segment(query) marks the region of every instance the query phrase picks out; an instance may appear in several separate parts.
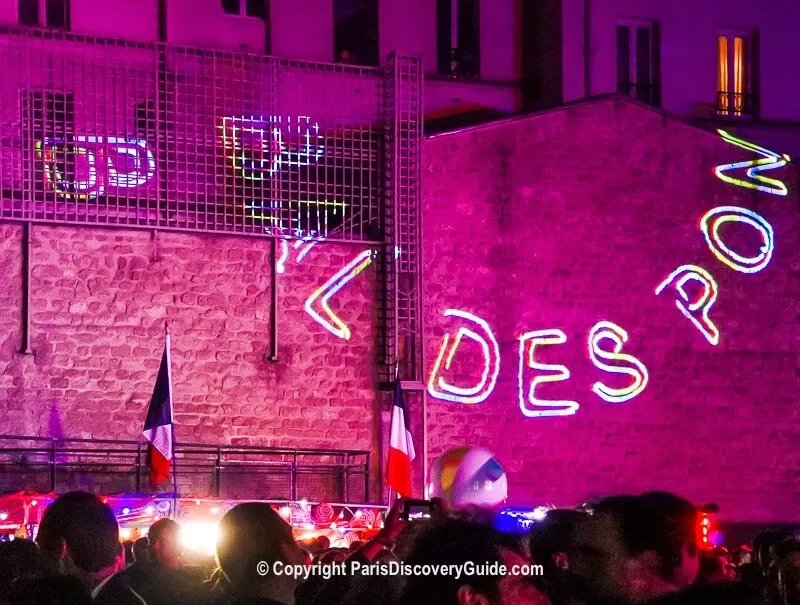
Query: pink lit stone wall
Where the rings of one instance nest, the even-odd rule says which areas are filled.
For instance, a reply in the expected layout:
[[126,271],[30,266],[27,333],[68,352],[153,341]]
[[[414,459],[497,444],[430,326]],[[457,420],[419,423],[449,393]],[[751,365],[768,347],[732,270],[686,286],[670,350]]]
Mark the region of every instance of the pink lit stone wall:
[[[711,173],[714,165],[748,159],[748,154],[708,134],[627,102],[608,100],[568,108],[527,119],[431,139],[425,145],[425,308],[428,368],[432,367],[446,329],[452,336],[461,324],[442,316],[447,308],[463,309],[489,322],[500,345],[501,367],[496,388],[484,403],[466,405],[428,399],[430,459],[449,448],[466,444],[484,446],[494,451],[508,472],[512,503],[573,505],[590,496],[658,488],[672,490],[701,502],[719,502],[726,520],[800,520],[800,426],[797,401],[800,334],[797,173],[790,168],[768,174],[786,181],[790,197],[755,193],[720,181]],[[714,258],[698,226],[698,218],[713,207],[734,204],[758,211],[775,230],[775,253],[769,266],[756,274],[737,273]],[[577,401],[581,407],[573,416],[524,418],[518,402],[519,334],[549,328],[564,330],[567,343],[537,350],[537,361],[568,366],[571,379],[537,387],[539,398]],[[590,363],[587,341],[589,330],[600,320],[614,321],[631,336],[623,351],[637,357],[649,368],[650,382],[642,394],[626,403],[608,404],[591,392],[596,381],[623,388],[631,379],[602,372]],[[692,263],[709,270],[719,284],[719,297],[710,314],[722,333],[720,346],[711,346],[676,307],[673,289],[655,297],[654,289],[673,269]],[[466,387],[476,384],[484,363],[478,345],[463,344],[444,376],[449,383]],[[721,233],[741,253],[754,256],[761,241],[753,229],[727,225]],[[542,371],[525,370],[525,388]]]
[[173,371],[177,440],[187,442],[374,450],[376,397],[373,388],[375,271],[370,266],[329,303],[353,331],[349,342],[336,338],[313,321],[302,308],[306,298],[360,251],[353,246],[317,245],[299,266],[290,259],[285,274],[279,276],[279,363],[268,362],[270,300],[269,243],[265,240],[159,233],[157,250],[149,232],[34,226],[32,240],[32,356],[20,354],[20,226],[5,224],[0,225],[0,354],[0,413],[4,434],[125,439],[139,439],[164,342],[164,323],[168,320],[173,342]]

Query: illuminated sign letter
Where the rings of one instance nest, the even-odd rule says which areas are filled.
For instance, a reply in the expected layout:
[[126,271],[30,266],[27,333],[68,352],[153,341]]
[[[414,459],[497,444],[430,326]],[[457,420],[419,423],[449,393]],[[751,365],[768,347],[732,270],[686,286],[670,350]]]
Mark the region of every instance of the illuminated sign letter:
[[[333,296],[358,275],[372,262],[372,250],[365,250],[357,256],[315,291],[306,301],[304,306],[307,313],[319,324],[334,335],[348,341],[352,333],[349,328],[330,308],[328,304],[329,299]],[[315,308],[316,300],[320,300],[321,314]],[[285,259],[282,264],[285,270]],[[282,262],[279,257],[278,262]]]
[[[535,350],[537,346],[565,344],[567,337],[563,331],[555,329],[528,332],[520,336],[519,365],[519,403],[522,413],[527,417],[565,416],[575,414],[580,406],[576,401],[566,400],[546,400],[538,399],[535,392],[537,385],[542,383],[564,381],[570,377],[570,371],[566,366],[555,364],[543,364],[535,361]],[[551,374],[535,376],[526,390],[525,386],[524,373],[526,367],[535,370],[551,372]]]
[[[735,206],[722,206],[713,209],[706,213],[700,220],[700,227],[711,250],[718,260],[735,270],[744,273],[756,273],[766,267],[770,262],[774,248],[774,234],[771,225],[760,215],[747,209]],[[754,257],[747,257],[739,255],[724,244],[719,234],[719,227],[726,222],[736,222],[752,226],[758,231],[764,243],[761,247],[758,255]]]
[[[500,369],[500,353],[497,341],[489,325],[482,319],[468,312],[453,309],[449,309],[444,312],[445,317],[459,317],[477,326],[479,331],[463,327],[459,328],[451,343],[449,334],[445,334],[441,347],[429,379],[428,388],[429,394],[435,398],[457,403],[472,404],[480,403],[487,399],[494,389]],[[484,366],[480,379],[476,384],[469,387],[459,387],[448,383],[440,374],[443,360],[445,370],[450,369],[454,356],[461,342],[465,337],[478,343],[481,348],[484,362]]]
[[[602,399],[611,403],[622,403],[635,397],[646,388],[649,378],[646,366],[634,356],[621,353],[623,345],[628,339],[628,334],[623,328],[609,321],[599,321],[590,331],[588,340],[590,357],[594,365],[603,371],[628,375],[633,378],[633,382],[627,387],[619,389],[611,388],[597,381],[591,389]],[[606,351],[600,348],[599,343],[604,339],[610,340],[613,344],[611,351]],[[633,367],[606,364],[601,360],[618,361],[625,362]]]
[[[683,265],[671,273],[655,290],[655,294],[659,295],[668,285],[673,285],[682,299],[675,301],[677,307],[698,329],[711,345],[717,345],[719,341],[719,331],[709,317],[710,310],[717,298],[718,287],[712,275],[701,267],[694,265]],[[695,302],[689,303],[689,296],[684,287],[689,280],[699,282],[703,287],[702,293]]]
[[[725,182],[738,186],[776,195],[786,196],[788,192],[786,185],[782,181],[763,176],[759,173],[769,170],[777,169],[786,165],[790,158],[787,154],[780,154],[733,136],[723,130],[717,130],[725,141],[741,148],[762,155],[761,159],[719,165],[715,167],[715,175]],[[747,168],[745,174],[748,180],[727,176],[729,171]]]

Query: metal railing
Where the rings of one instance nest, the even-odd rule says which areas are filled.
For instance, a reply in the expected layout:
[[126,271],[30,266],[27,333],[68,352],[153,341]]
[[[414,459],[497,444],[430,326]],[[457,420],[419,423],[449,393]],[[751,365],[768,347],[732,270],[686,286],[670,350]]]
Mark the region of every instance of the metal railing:
[[[370,452],[355,450],[299,449],[193,444],[176,444],[175,459],[177,490],[173,490],[172,480],[165,482],[156,493],[177,493],[183,497],[273,500],[301,500],[352,503],[369,502],[369,478]],[[78,489],[106,494],[148,492],[147,444],[142,442],[95,439],[71,439],[18,436],[0,436],[0,493],[23,491],[60,493]]]
[[756,99],[755,95],[748,93],[740,93],[717,91],[717,98],[716,109],[718,115],[722,116],[737,117],[752,117],[755,112]]
[[334,238],[341,240],[382,241],[381,207],[384,196],[384,68],[304,62],[252,54],[217,51],[76,35],[53,30],[2,28],[0,36],[0,219],[278,236]]

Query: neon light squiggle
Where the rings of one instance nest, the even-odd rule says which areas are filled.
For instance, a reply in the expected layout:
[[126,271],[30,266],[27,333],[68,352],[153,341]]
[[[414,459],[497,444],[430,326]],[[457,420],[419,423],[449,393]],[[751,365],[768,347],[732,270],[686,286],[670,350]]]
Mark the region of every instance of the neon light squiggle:
[[[769,264],[774,250],[774,233],[770,224],[760,215],[750,210],[735,206],[722,206],[713,209],[706,213],[700,220],[700,226],[707,243],[716,258],[734,270],[744,273],[755,273],[760,271]],[[758,230],[765,244],[760,248],[760,254],[755,257],[745,257],[738,254],[726,246],[719,235],[719,227],[726,222],[736,222],[749,225]]]
[[[537,346],[558,345],[566,343],[567,337],[565,333],[558,329],[543,330],[528,332],[520,336],[518,388],[520,410],[527,417],[539,417],[566,416],[576,414],[580,406],[578,402],[570,400],[543,400],[536,397],[536,388],[539,384],[569,380],[570,372],[566,366],[558,364],[546,364],[538,363],[535,359],[535,350]],[[526,393],[524,374],[526,367],[535,370],[550,372],[550,374],[534,376]],[[560,408],[558,409],[540,409],[542,408]]]
[[[785,196],[789,193],[786,186],[782,181],[763,176],[759,173],[769,170],[773,170],[785,166],[790,159],[786,153],[782,155],[739,138],[735,137],[720,128],[718,132],[725,141],[741,148],[762,155],[762,159],[752,160],[720,165],[716,166],[714,170],[717,177],[726,182],[734,185],[777,195]],[[746,175],[750,180],[745,180],[729,176],[725,173],[747,167]]]
[[[329,308],[328,301],[348,283],[365,269],[372,261],[372,250],[365,250],[346,265],[312,294],[306,301],[304,307],[307,313],[318,323],[335,336],[347,340],[352,336],[349,327]],[[313,308],[318,299],[325,317]]]
[[[273,175],[284,166],[303,167],[318,162],[324,153],[319,123],[311,123],[309,116],[286,117],[276,116],[224,117],[221,127],[223,145],[233,165],[245,179],[260,181]],[[284,140],[284,132],[289,139],[299,141],[299,148],[292,149]]]
[[[321,235],[329,233],[329,221],[335,217],[338,222],[345,219],[347,212],[347,204],[343,202],[323,200],[303,200],[282,204],[278,202],[269,203],[259,202],[246,203],[245,207],[248,211],[248,216],[254,220],[267,222],[270,226],[265,229],[271,235],[288,236],[307,241],[319,239]],[[317,229],[310,231],[304,230],[301,226],[306,227],[311,226],[315,219]],[[287,227],[283,217],[285,213],[289,213],[289,222],[294,226]],[[292,204],[299,207],[293,212],[289,208]],[[303,257],[309,252],[307,250]]]
[[[649,375],[646,366],[634,356],[621,353],[623,345],[628,341],[628,333],[621,327],[609,321],[600,321],[591,329],[588,337],[590,358],[595,366],[604,371],[632,376],[634,381],[627,387],[616,390],[597,381],[591,389],[602,399],[611,403],[621,403],[629,400],[640,394],[646,387],[649,380]],[[599,342],[604,339],[612,340],[613,346],[611,353],[600,348]],[[602,360],[622,361],[630,363],[633,367],[606,364]]]
[[[146,142],[142,140],[117,137],[87,136],[74,136],[69,143],[63,139],[46,139],[35,143],[36,154],[44,163],[45,178],[48,186],[60,196],[72,199],[91,199],[104,194],[106,186],[121,189],[138,187],[147,183],[155,175],[155,159]],[[84,179],[69,181],[59,168],[59,159],[56,155],[57,148],[68,146],[77,172],[79,158],[85,158],[86,165],[82,170],[87,174]],[[123,156],[133,160],[133,169],[119,170],[117,163]],[[107,169],[104,175],[100,170],[101,165]]]
[[[475,404],[485,401],[494,390],[500,369],[500,354],[499,345],[488,323],[479,317],[468,312],[454,309],[447,309],[444,313],[444,317],[458,317],[477,325],[484,335],[464,327],[460,327],[451,345],[449,334],[445,334],[436,360],[428,381],[428,392],[432,397],[454,403]],[[479,383],[470,387],[458,387],[447,382],[440,374],[444,360],[444,370],[449,370],[457,349],[464,337],[474,341],[480,345],[484,361],[484,366]]]
[[[683,265],[671,273],[655,290],[655,294],[659,295],[667,286],[673,284],[683,301],[676,299],[675,303],[678,308],[700,331],[710,344],[718,345],[720,336],[719,331],[709,317],[709,313],[716,300],[718,291],[717,283],[708,271],[696,265]],[[703,285],[702,295],[693,303],[689,303],[689,296],[684,287],[688,281],[697,281]],[[695,316],[694,311],[702,310],[699,318]],[[688,309],[684,302],[688,303]]]

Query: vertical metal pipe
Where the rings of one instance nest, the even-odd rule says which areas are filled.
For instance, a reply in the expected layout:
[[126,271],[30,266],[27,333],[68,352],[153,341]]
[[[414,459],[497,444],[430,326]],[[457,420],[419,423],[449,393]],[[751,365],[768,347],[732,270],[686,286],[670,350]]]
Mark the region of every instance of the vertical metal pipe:
[[585,98],[591,97],[591,21],[590,17],[591,11],[591,0],[584,0],[584,76]]
[[30,319],[31,309],[30,299],[31,293],[31,261],[30,257],[31,247],[31,239],[32,225],[26,221],[23,225],[22,239],[21,243],[22,249],[22,290],[21,313],[21,347],[20,352],[23,354],[32,354],[31,345]]
[[270,276],[270,339],[269,352],[267,356],[268,361],[275,363],[279,362],[278,349],[278,278],[277,268],[278,256],[278,242],[276,238],[270,239],[271,249]]

